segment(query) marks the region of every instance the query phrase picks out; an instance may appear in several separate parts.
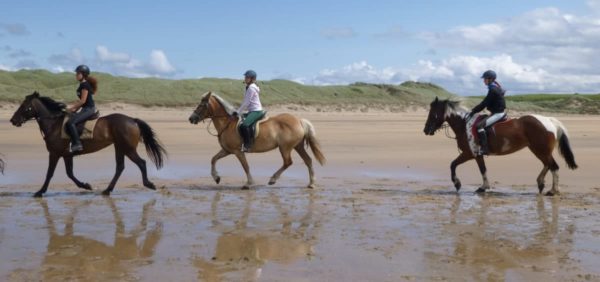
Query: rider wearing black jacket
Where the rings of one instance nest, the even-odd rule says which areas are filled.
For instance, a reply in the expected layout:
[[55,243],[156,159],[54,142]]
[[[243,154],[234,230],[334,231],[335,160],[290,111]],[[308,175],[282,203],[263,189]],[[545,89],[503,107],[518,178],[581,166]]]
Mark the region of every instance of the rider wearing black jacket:
[[490,111],[491,115],[488,117],[480,121],[477,125],[478,133],[481,149],[478,155],[483,155],[488,154],[488,149],[487,136],[484,129],[487,128],[505,117],[505,110],[506,106],[504,97],[505,91],[497,81],[496,83],[496,72],[489,70],[484,72],[481,78],[484,79],[484,83],[488,86],[488,92],[483,101],[472,109],[467,118],[469,120],[472,116],[486,108]]

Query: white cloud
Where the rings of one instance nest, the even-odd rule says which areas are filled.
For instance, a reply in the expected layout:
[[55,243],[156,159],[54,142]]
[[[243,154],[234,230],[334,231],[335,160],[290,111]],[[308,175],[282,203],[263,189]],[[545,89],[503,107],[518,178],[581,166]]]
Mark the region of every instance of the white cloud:
[[10,67],[2,64],[0,64],[0,70],[7,71],[12,71],[14,70]]
[[60,72],[73,69],[77,65],[85,63],[89,65],[93,72],[96,71],[107,72],[116,75],[121,75],[135,77],[160,77],[171,76],[178,72],[176,69],[169,61],[166,54],[161,50],[152,50],[147,62],[142,61],[135,58],[128,53],[112,51],[106,46],[102,45],[98,45],[95,51],[95,55],[92,59],[84,57],[80,50],[76,48],[65,54],[56,54],[49,57],[48,61],[54,66],[50,68],[54,71]]
[[113,52],[109,51],[107,47],[102,45],[100,45],[96,47],[96,55],[98,59],[102,62],[106,62],[125,63],[129,62],[131,59],[129,55],[125,53],[121,53]]
[[175,72],[175,68],[172,66],[167,57],[165,53],[161,50],[152,50],[152,51],[150,55],[149,70],[150,70],[156,73],[168,74],[173,73]]
[[537,9],[499,22],[484,23],[473,26],[459,26],[451,28],[444,32],[434,32],[422,33],[420,37],[428,42],[436,50],[454,50],[452,55],[436,61],[421,60],[412,66],[385,66],[380,68],[369,65],[365,60],[336,69],[324,69],[314,77],[294,79],[303,83],[323,85],[336,84],[346,84],[358,81],[395,84],[408,80],[424,81],[436,83],[458,94],[482,94],[486,91],[479,77],[484,70],[493,69],[498,72],[500,82],[512,93],[551,92],[565,92],[598,93],[600,88],[600,23],[600,0],[587,1],[590,8],[588,13],[584,15],[567,14],[554,7]]

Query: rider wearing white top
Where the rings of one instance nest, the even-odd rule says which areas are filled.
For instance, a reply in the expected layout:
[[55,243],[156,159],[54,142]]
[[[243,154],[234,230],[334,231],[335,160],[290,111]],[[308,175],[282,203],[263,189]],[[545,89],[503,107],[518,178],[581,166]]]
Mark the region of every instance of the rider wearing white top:
[[246,89],[243,102],[237,111],[239,113],[243,113],[247,108],[248,112],[258,111],[262,111],[262,107],[259,96],[260,90],[260,88],[255,84],[257,83],[252,82],[251,84],[246,87]]
[[244,73],[244,81],[246,84],[246,90],[244,95],[244,99],[238,110],[234,115],[242,114],[244,110],[248,110],[240,126],[240,131],[244,142],[243,143],[241,149],[244,152],[248,152],[252,146],[253,140],[252,136],[254,133],[252,129],[253,124],[264,116],[264,112],[260,100],[260,88],[255,84],[257,76],[256,72],[252,70],[249,70]]

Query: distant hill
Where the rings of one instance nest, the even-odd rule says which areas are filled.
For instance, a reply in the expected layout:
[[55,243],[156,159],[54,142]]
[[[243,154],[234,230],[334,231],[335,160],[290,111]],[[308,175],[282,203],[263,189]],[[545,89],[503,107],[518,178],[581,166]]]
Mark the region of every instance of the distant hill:
[[[399,109],[410,107],[426,107],[437,96],[441,98],[459,98],[435,84],[408,81],[398,85],[359,83],[341,86],[310,86],[284,80],[271,80],[269,81],[259,81],[262,102],[267,105],[289,104],[304,105],[319,105],[333,107],[337,106],[361,109],[388,107]],[[241,103],[244,86],[241,80],[213,78],[189,79],[176,80],[152,78],[136,78],[118,77],[103,73],[94,73],[100,82],[98,94],[94,98],[100,103],[109,103],[113,102],[137,104],[145,106],[195,106],[199,101],[200,96],[209,90],[218,93],[226,99],[234,103]],[[24,96],[36,91],[60,101],[73,101],[77,84],[73,73],[54,73],[44,70],[21,70],[16,72],[0,71],[0,101],[20,103]],[[508,96],[509,107],[521,111],[535,111],[600,114],[600,95],[535,95]],[[483,97],[465,97],[466,106],[472,106]]]

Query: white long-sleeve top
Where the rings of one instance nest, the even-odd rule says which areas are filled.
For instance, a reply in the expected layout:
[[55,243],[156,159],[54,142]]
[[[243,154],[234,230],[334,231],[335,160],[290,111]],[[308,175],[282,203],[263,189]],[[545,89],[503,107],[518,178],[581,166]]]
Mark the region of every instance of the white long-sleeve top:
[[247,87],[243,101],[237,112],[241,114],[246,108],[249,112],[254,111],[260,111],[262,110],[262,106],[260,101],[259,92],[260,94],[260,89],[254,82]]

